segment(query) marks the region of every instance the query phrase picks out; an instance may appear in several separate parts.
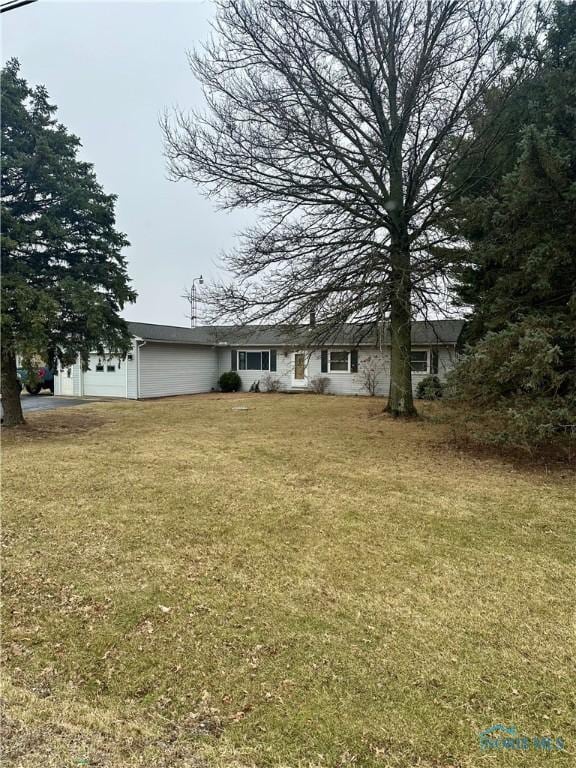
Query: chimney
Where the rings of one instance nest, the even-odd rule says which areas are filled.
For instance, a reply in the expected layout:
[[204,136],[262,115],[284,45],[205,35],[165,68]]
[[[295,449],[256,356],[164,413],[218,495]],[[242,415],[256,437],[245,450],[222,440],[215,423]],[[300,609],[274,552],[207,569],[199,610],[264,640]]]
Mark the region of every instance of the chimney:
[[316,315],[314,310],[311,310],[309,316],[309,324],[311,328],[315,327],[316,323]]

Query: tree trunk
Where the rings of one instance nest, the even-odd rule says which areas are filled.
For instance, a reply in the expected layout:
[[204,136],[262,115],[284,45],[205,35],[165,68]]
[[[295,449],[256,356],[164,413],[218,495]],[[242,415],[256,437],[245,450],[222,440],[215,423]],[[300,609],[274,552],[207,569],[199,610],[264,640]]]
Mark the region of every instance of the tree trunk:
[[388,403],[386,411],[396,417],[411,417],[416,415],[416,410],[413,402],[411,372],[411,299],[410,256],[409,249],[394,245],[391,257],[391,286],[390,317],[391,352],[390,389]]
[[1,386],[3,417],[3,425],[7,427],[19,425],[24,423],[20,397],[20,387],[18,381],[17,374],[16,357],[14,353],[2,348],[1,355]]

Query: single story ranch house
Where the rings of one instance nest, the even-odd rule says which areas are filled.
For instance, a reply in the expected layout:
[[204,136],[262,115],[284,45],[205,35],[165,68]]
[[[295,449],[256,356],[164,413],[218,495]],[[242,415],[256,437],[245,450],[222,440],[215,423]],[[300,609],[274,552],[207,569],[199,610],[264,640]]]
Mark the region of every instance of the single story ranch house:
[[[278,380],[280,389],[286,391],[307,390],[315,377],[327,377],[327,393],[353,395],[368,394],[364,381],[367,368],[374,372],[377,394],[387,394],[389,388],[390,342],[388,329],[363,333],[359,326],[350,324],[320,344],[311,342],[312,328],[303,326],[297,337],[279,327],[257,326],[238,328],[227,326],[209,326],[190,328],[128,322],[133,339],[132,349],[125,358],[92,354],[86,372],[77,364],[59,371],[55,379],[55,395],[108,397],[138,399],[209,392],[217,389],[220,375],[229,370],[237,371],[242,381],[242,389],[247,390],[258,381],[263,390],[268,376]],[[414,388],[423,376],[436,373],[442,380],[454,364],[456,349],[463,325],[463,320],[415,321],[412,326],[412,367]]]

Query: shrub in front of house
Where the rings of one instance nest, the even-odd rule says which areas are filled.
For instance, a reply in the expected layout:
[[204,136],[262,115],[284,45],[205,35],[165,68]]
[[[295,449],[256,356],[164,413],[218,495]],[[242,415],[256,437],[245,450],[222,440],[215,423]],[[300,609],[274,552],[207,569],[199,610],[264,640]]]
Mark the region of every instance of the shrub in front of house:
[[443,393],[443,386],[438,376],[434,375],[431,375],[424,378],[418,382],[416,390],[416,397],[420,399],[429,400],[436,400],[442,397]]
[[369,356],[360,361],[360,369],[359,369],[361,385],[369,394],[371,396],[375,396],[377,392],[379,376],[384,372],[384,367],[381,360],[376,357]]
[[261,391],[272,393],[275,392],[279,392],[281,388],[281,383],[280,379],[268,374],[262,378],[260,383]]
[[324,394],[326,391],[330,382],[329,377],[321,376],[317,376],[310,381],[310,387],[313,392],[317,394]]
[[238,373],[234,371],[230,371],[222,374],[219,379],[219,386],[222,392],[238,392],[241,388],[241,379]]

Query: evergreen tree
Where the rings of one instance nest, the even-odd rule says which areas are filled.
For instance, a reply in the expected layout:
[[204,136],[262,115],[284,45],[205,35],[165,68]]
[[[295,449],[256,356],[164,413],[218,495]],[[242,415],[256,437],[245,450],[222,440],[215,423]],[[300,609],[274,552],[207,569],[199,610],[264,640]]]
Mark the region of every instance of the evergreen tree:
[[468,194],[453,211],[453,233],[469,245],[463,255],[464,266],[457,275],[459,302],[472,307],[469,328],[469,340],[478,340],[488,331],[497,331],[526,316],[557,316],[558,321],[569,324],[575,310],[576,243],[576,3],[559,3],[552,18],[540,66],[535,76],[521,86],[502,112],[495,93],[476,127],[478,131],[487,129],[486,146],[490,145],[493,134],[506,129],[506,138],[497,148],[505,157],[494,164],[487,151],[487,162]]
[[19,63],[11,59],[1,73],[2,109],[2,237],[1,385],[5,425],[23,423],[16,369],[16,356],[28,361],[37,355],[52,367],[56,364],[69,365],[79,357],[86,366],[90,351],[124,354],[130,342],[127,324],[118,314],[125,304],[135,300],[136,295],[130,286],[123,249],[128,243],[126,236],[115,229],[115,196],[105,194],[96,179],[92,165],[77,158],[80,141],[55,120],[56,108],[50,104],[45,87],[31,88],[19,75]]
[[506,141],[500,144],[500,151],[506,152],[505,173],[494,173],[489,160],[470,192],[453,211],[452,232],[468,244],[463,253],[465,265],[457,274],[459,303],[471,307],[467,340],[475,345],[456,373],[457,386],[466,399],[507,412],[521,428],[523,438],[550,436],[562,424],[576,422],[576,3],[558,3],[550,20],[548,33],[534,76],[522,86],[504,111],[499,113],[497,93],[476,125],[477,130],[486,128],[487,145],[491,135],[507,127]]

